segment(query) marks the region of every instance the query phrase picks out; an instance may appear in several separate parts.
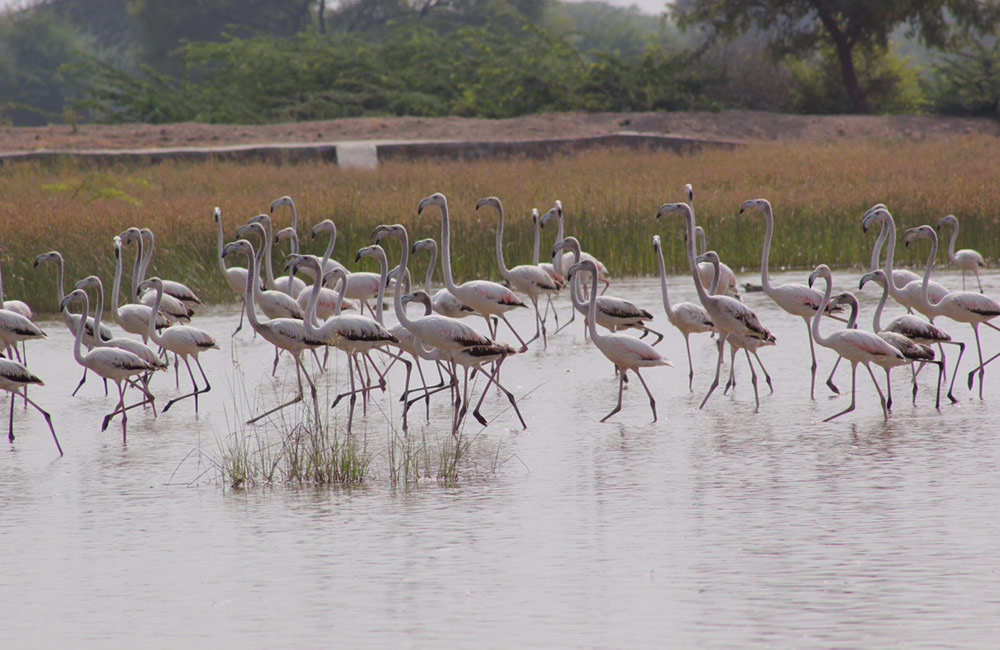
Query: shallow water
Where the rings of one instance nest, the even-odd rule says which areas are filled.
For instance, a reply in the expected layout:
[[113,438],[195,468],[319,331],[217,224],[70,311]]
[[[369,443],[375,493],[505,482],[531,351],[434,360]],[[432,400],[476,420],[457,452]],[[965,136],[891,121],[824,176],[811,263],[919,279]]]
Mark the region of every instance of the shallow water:
[[[269,378],[272,350],[243,333],[230,340],[237,312],[229,306],[209,310],[194,323],[218,337],[224,349],[202,355],[214,389],[201,399],[197,418],[189,399],[154,419],[150,412],[131,411],[126,446],[117,420],[102,434],[99,422],[114,403],[91,378],[76,399],[68,397],[80,374],[62,323],[48,322],[49,342],[29,346],[29,366],[48,383],[30,396],[51,411],[66,455],[59,459],[41,417],[16,407],[16,440],[0,458],[0,510],[5,551],[0,557],[0,602],[4,602],[4,647],[132,647],[138,638],[148,647],[207,646],[509,646],[888,647],[991,646],[1000,635],[1000,446],[991,417],[998,405],[998,368],[988,368],[984,401],[963,386],[975,346],[962,362],[958,403],[933,410],[933,372],[921,374],[917,407],[910,405],[908,371],[895,371],[895,410],[885,424],[867,373],[859,371],[858,409],[829,424],[820,421],[846,406],[848,396],[833,397],[822,383],[834,353],[821,349],[817,400],[808,398],[809,355],[803,322],[778,311],[762,293],[745,297],[780,341],[760,354],[774,380],[774,395],[761,383],[761,408],[756,414],[745,362],[738,359],[736,394],[717,393],[698,411],[714,365],[715,344],[705,336],[692,337],[696,390],[689,394],[683,339],[666,323],[656,280],[632,279],[613,283],[612,292],[648,306],[666,338],[658,347],[677,367],[646,370],[661,419],[655,424],[638,381],[625,393],[624,410],[604,425],[598,422],[615,404],[617,381],[600,353],[583,338],[580,318],[568,329],[504,364],[503,380],[516,395],[529,428],[522,432],[502,396],[491,390],[483,410],[494,421],[482,432],[469,417],[464,435],[476,436],[457,484],[391,485],[384,448],[391,434],[384,409],[398,428],[398,373],[356,428],[373,453],[372,479],[359,489],[285,486],[230,490],[211,466],[239,420],[291,393],[292,363],[283,358],[276,382]],[[418,405],[411,412],[412,436],[428,436],[432,447],[447,439],[448,405],[439,395],[428,426]],[[330,397],[345,385],[345,361],[335,355],[319,386]],[[177,394],[170,371],[152,382],[160,404]],[[673,300],[694,300],[687,277],[670,279]],[[869,325],[876,291],[863,292],[862,325]],[[987,328],[982,335],[988,355],[1000,348],[1000,335]],[[955,338],[972,341],[970,327],[942,321]],[[837,287],[856,288],[858,272],[840,272]],[[533,330],[530,314],[520,312],[514,322],[522,332]],[[804,281],[806,272],[777,274],[776,282]],[[990,275],[987,293],[1000,296],[1000,280]],[[961,286],[958,274],[940,273],[947,286]],[[841,368],[838,383],[849,388],[848,371]],[[342,423],[345,406],[331,416]]]

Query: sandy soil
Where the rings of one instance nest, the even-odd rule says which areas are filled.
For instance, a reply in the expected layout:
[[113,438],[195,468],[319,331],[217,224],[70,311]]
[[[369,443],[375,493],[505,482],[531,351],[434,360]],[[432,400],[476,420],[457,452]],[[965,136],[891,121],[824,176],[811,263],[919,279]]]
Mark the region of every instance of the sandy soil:
[[934,116],[803,116],[750,111],[727,111],[719,112],[629,113],[556,113],[501,120],[462,118],[362,118],[265,125],[218,125],[194,123],[167,124],[81,125],[76,131],[66,124],[43,127],[0,127],[0,152],[52,149],[118,149],[369,140],[455,140],[500,141],[591,136],[628,131],[731,140],[781,140],[785,139],[830,140],[877,138],[933,139],[960,134],[986,133],[1000,137],[1000,122],[983,118],[953,118]]

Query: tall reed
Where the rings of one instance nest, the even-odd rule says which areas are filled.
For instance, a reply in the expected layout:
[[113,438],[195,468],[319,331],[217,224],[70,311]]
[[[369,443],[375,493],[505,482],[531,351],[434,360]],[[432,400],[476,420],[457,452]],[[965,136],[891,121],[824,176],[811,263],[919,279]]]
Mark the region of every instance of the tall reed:
[[[154,229],[158,245],[151,273],[188,283],[208,301],[233,300],[217,269],[213,206],[222,207],[226,239],[231,239],[237,226],[268,207],[273,198],[289,193],[298,204],[303,250],[320,253],[327,242],[308,240],[309,226],[331,217],[340,229],[335,256],[352,266],[354,252],[366,243],[373,227],[380,222],[401,222],[409,227],[412,239],[440,236],[440,216],[435,210],[416,215],[417,201],[436,190],[447,194],[453,219],[453,264],[459,278],[498,277],[493,252],[495,213],[473,211],[477,198],[499,195],[507,211],[505,246],[508,264],[529,262],[533,232],[529,212],[533,206],[544,212],[558,198],[564,204],[567,234],[574,234],[617,275],[653,274],[657,268],[649,238],[662,234],[667,265],[677,272],[685,265],[680,220],[657,223],[653,216],[660,203],[683,200],[683,183],[694,184],[697,219],[708,231],[709,242],[735,269],[758,266],[764,224],[758,214],[738,216],[738,207],[744,199],[766,197],[773,203],[776,225],[771,260],[774,266],[807,267],[819,262],[848,266],[864,262],[875,235],[861,235],[860,214],[876,201],[888,204],[901,228],[935,221],[946,213],[955,213],[961,221],[961,246],[976,247],[992,262],[1000,244],[1000,189],[996,180],[1000,151],[993,137],[970,136],[930,142],[884,141],[829,143],[755,143],[733,150],[704,150],[692,154],[620,149],[589,151],[539,160],[515,157],[504,160],[388,162],[373,171],[345,169],[327,163],[283,164],[216,162],[167,162],[154,165],[123,164],[96,168],[74,160],[0,166],[0,254],[7,296],[25,299],[42,312],[56,307],[52,273],[30,268],[35,254],[60,249],[67,258],[67,283],[96,272],[110,284],[113,268],[111,238],[132,224]],[[543,256],[556,236],[548,226],[543,232]],[[287,207],[275,214],[277,226],[288,225]],[[903,249],[901,263],[920,263]]]

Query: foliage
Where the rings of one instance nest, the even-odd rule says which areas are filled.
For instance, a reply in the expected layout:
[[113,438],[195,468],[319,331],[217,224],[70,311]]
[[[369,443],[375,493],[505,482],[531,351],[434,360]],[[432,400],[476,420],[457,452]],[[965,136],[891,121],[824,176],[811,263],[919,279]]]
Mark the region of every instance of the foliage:
[[[872,113],[920,113],[926,104],[919,79],[920,70],[907,65],[907,60],[892,53],[875,52],[870,54],[862,54],[857,60],[857,68],[859,83]],[[792,106],[799,112],[826,114],[849,113],[852,107],[841,79],[837,57],[830,46],[820,46],[818,55],[807,60],[793,59],[788,64],[793,80],[791,95]]]
[[812,54],[821,44],[834,49],[846,94],[855,112],[868,112],[867,98],[857,76],[856,65],[857,53],[872,54],[886,49],[893,29],[904,24],[926,44],[935,47],[948,46],[974,32],[982,33],[994,29],[1000,19],[1000,3],[996,0],[882,0],[876,3],[853,0],[830,0],[823,2],[808,0],[681,0],[675,5],[673,14],[681,27],[704,27],[711,33],[731,37],[756,28],[765,34],[773,52],[781,56],[791,54],[802,56]]
[[967,51],[954,54],[944,58],[934,66],[935,73],[929,84],[929,92],[935,110],[947,114],[982,116],[1000,118],[1000,53],[995,44],[976,43]]

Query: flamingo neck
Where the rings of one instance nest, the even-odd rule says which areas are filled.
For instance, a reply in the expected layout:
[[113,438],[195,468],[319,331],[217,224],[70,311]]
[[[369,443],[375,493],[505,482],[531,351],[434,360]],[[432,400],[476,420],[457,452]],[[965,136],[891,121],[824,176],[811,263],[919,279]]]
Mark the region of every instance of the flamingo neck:
[[940,302],[936,304],[930,301],[929,292],[929,283],[935,257],[937,253],[938,245],[938,240],[936,234],[932,230],[930,233],[930,242],[931,240],[930,250],[926,264],[924,275],[921,287],[921,300],[925,308],[934,309]]
[[104,306],[104,292],[103,285],[98,278],[96,285],[97,293],[95,301],[95,309],[93,321],[94,343],[95,347],[105,345],[100,333]]
[[[140,273],[140,282],[145,278],[152,256],[155,246],[155,238],[151,230],[144,229],[140,231],[140,241],[143,243],[144,251]],[[146,241],[147,236],[149,241],[147,246]]]
[[297,209],[293,200],[289,199],[289,203],[292,213],[291,222],[291,226],[294,231],[296,236],[292,238],[292,243],[291,245],[293,254],[299,254],[299,243],[297,237],[297,224],[298,220]]
[[444,202],[441,206],[442,220],[442,241],[441,245],[442,251],[442,264],[445,286],[449,291],[454,292],[457,288],[453,278],[450,257],[450,223],[447,204]]
[[673,310],[669,299],[664,259],[661,247],[657,246],[656,251],[658,260],[661,286],[662,298],[665,310],[668,316],[673,316]]
[[879,268],[879,260],[881,249],[886,240],[888,232],[888,227],[885,221],[883,221],[879,234],[873,247],[869,263],[868,271],[872,271]]
[[[402,283],[398,281],[399,274],[408,272],[409,245],[408,240],[408,233],[402,229],[401,239],[402,251],[397,273],[397,281],[394,288],[393,303],[397,319],[404,327],[411,331],[415,322],[409,318],[402,302]],[[428,270],[428,274],[427,279],[429,288],[430,273],[433,269],[433,265],[436,254],[436,246],[432,250],[431,265]],[[419,344],[416,348],[420,349]]]
[[132,285],[132,293],[130,302],[134,302],[138,295],[138,288],[143,280],[142,258],[144,249],[141,234],[136,240],[136,255],[135,262],[133,266]]
[[217,216],[215,220],[217,224],[217,256],[221,271],[225,274],[228,269],[223,255],[224,243],[223,227],[221,221],[221,216]]
[[887,246],[886,247],[886,256],[883,269],[889,285],[891,295],[895,298],[897,288],[893,274],[893,266],[895,246],[896,232],[894,222],[891,216],[887,217],[883,217],[883,223],[886,229]]
[[957,220],[954,224],[954,229],[950,238],[947,253],[949,260],[954,263],[958,263],[955,257],[955,248],[956,242],[959,232],[959,226]]
[[[571,301],[575,309],[584,314],[588,312],[588,305],[584,297],[579,278],[580,270],[570,278],[570,293]],[[565,244],[570,249],[573,256],[573,264],[579,263],[581,256],[580,249],[578,243],[571,240]]]
[[592,275],[592,286],[588,310],[588,325],[591,338],[596,344],[599,341],[604,340],[609,337],[599,334],[596,325],[596,303],[598,295],[598,282],[599,280],[596,265],[591,275]]
[[163,294],[163,288],[161,283],[156,289],[156,294],[149,318],[147,336],[156,343],[162,347],[163,347],[160,336],[157,331],[155,326],[156,322],[156,315],[159,310]]
[[265,265],[267,288],[273,290],[275,287],[275,280],[273,272],[272,249],[273,236],[272,227],[270,220],[264,220],[264,226],[265,234],[262,243],[265,253]]
[[312,337],[320,338],[317,331],[318,323],[316,320],[316,312],[319,295],[322,289],[323,283],[323,273],[322,268],[317,268],[316,273],[307,305],[305,311],[303,323],[307,333]]
[[[77,325],[74,342],[74,357],[77,362],[82,365],[84,364],[84,356],[82,352],[82,341],[89,310],[89,299],[86,292],[81,292],[82,296],[83,310]],[[99,338],[99,333],[96,337]]]
[[[377,294],[376,315],[376,320],[379,324],[384,326],[383,315],[383,303],[388,272],[387,259],[384,254],[375,254],[380,266],[380,271],[379,286]],[[397,278],[397,284],[401,279]]]
[[257,317],[255,295],[260,289],[258,279],[258,272],[261,256],[259,251],[255,250],[251,246],[251,250],[248,254],[248,268],[244,299],[245,305],[245,311],[252,328],[256,331],[259,329],[260,323]]
[[832,294],[832,280],[828,272],[821,275],[825,281],[826,286],[823,298],[820,305],[812,319],[811,328],[814,340],[821,345],[828,346],[829,341],[829,337],[823,337],[820,332],[820,320],[827,308]]
[[765,205],[763,212],[765,219],[765,235],[761,261],[761,270],[762,286],[765,292],[769,294],[773,291],[769,276],[769,255],[772,242],[773,232],[773,214],[769,205]]
[[705,306],[708,302],[710,297],[702,284],[695,259],[695,228],[694,217],[689,207],[686,215],[684,215],[687,223],[687,249],[690,271],[694,280],[695,288],[701,302]]
[[874,314],[873,319],[873,331],[877,333],[882,331],[881,324],[881,318],[885,304],[886,304],[889,294],[888,282],[884,282],[883,285],[882,295]]
[[330,237],[322,259],[320,272],[323,272],[329,259],[331,258],[333,250],[335,246],[337,235],[336,226],[330,232]]
[[504,223],[504,215],[502,205],[497,205],[498,217],[498,222],[496,236],[496,254],[498,266],[502,277],[509,278],[510,272],[505,263],[503,256],[503,250],[502,243]]
[[121,257],[121,248],[117,246],[115,250],[116,264],[115,276],[113,282],[112,298],[111,302],[112,312],[117,316],[119,309],[119,294],[123,270],[123,265]]
[[437,248],[436,243],[431,249],[430,261],[425,276],[425,290],[429,295],[431,291],[431,286],[432,276],[435,266],[437,258]]
[[708,291],[709,295],[716,295],[717,293],[721,272],[720,261],[714,257],[711,263],[713,268],[713,278]]
[[532,260],[532,264],[535,266],[539,266],[540,256],[540,224],[538,218],[534,218],[534,236]]
[[[253,284],[252,293],[257,303],[263,301],[263,290],[259,281],[260,268],[266,251],[264,238],[262,238],[261,245],[255,252],[255,263],[253,269],[248,269],[248,284],[253,278]],[[268,263],[268,268],[271,268]]]

